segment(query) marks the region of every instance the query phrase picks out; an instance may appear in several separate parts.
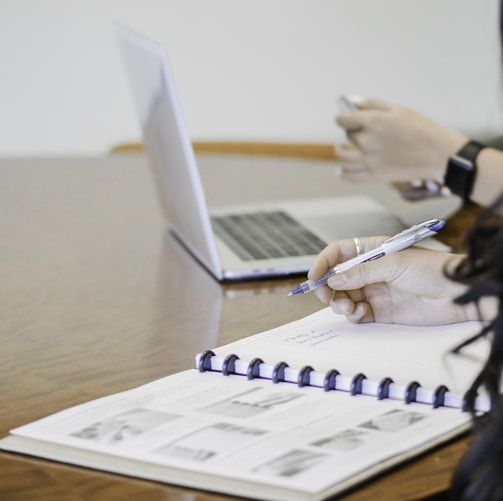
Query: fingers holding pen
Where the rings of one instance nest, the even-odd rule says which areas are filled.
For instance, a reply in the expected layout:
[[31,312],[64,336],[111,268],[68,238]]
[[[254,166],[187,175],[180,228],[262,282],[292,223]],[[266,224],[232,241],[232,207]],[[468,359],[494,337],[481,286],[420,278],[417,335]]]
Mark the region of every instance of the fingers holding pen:
[[358,254],[364,253],[377,247],[389,237],[385,236],[377,236],[373,237],[366,237],[358,239],[359,249],[354,238],[350,239],[346,239],[330,243],[320,252],[313,262],[308,274],[308,280],[316,280],[320,278],[330,269],[340,263],[348,260],[354,257]]
[[332,309],[336,313],[342,315],[352,315],[354,312],[356,306],[353,300],[351,299],[346,291],[341,291],[331,290],[332,293],[329,302]]
[[354,323],[371,323],[376,321],[375,316],[371,307],[370,303],[362,302],[355,305],[355,308],[352,314],[346,315],[346,319]]
[[[338,263],[343,261],[345,253],[341,245],[345,245],[344,241],[340,242],[335,242],[328,245],[315,259],[307,275],[309,280],[317,280],[323,276],[329,269],[334,267]],[[325,304],[329,304],[332,296],[332,289],[326,285],[316,288],[314,292],[318,299]]]
[[[323,276],[326,272],[338,264],[376,247],[380,245],[387,237],[382,236],[376,237],[369,237],[358,239],[349,239],[343,240],[329,244],[315,259],[308,273],[308,279],[313,280],[317,280]],[[317,288],[314,292],[320,301],[325,304],[329,304],[332,299],[333,289],[328,285]]]
[[356,289],[358,290],[346,291],[342,291],[334,290],[330,301],[330,305],[335,314],[343,315],[350,321],[354,323],[360,323],[375,322],[375,317],[371,305],[366,299],[364,289]]

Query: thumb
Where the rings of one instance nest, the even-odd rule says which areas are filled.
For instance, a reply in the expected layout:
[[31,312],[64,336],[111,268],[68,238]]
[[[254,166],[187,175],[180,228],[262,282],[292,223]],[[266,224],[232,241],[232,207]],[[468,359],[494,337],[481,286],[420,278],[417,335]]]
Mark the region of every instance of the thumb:
[[356,131],[360,130],[363,126],[364,122],[364,118],[361,113],[357,112],[350,113],[342,113],[336,116],[335,120],[337,125],[343,128],[347,131]]

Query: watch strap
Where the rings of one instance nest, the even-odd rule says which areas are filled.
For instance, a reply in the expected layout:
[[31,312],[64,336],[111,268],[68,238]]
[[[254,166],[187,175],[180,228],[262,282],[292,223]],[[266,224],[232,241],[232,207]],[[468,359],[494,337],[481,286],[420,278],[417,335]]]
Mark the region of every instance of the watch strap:
[[458,151],[457,155],[470,161],[475,164],[476,158],[481,149],[485,148],[486,145],[474,140],[470,140]]

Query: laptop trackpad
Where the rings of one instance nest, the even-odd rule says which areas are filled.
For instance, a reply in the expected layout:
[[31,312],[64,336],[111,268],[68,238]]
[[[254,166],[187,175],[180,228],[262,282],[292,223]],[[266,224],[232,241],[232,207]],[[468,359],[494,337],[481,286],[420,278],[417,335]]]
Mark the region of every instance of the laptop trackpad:
[[346,213],[337,216],[333,215],[322,215],[304,216],[303,220],[312,230],[318,234],[328,242],[348,238],[381,235],[386,235],[391,236],[403,230],[404,226],[395,216],[381,212],[370,211],[368,212]]

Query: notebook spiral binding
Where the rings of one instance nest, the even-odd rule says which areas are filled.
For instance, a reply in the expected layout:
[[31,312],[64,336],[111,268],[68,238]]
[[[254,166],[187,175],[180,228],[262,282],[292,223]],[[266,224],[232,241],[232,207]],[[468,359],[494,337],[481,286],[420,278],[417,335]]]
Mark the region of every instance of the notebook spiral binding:
[[421,385],[416,381],[410,382],[407,386],[405,394],[405,403],[411,403],[416,401],[417,391],[420,387]]
[[260,365],[264,363],[262,359],[258,357],[256,358],[255,358],[249,363],[247,371],[247,377],[249,380],[260,377]]
[[287,363],[282,361],[279,361],[274,367],[272,377],[272,382],[275,384],[286,381],[285,380],[285,370],[288,366],[289,367]]
[[310,373],[314,371],[313,367],[309,366],[303,366],[299,372],[298,379],[297,383],[299,387],[309,386],[310,384]]
[[357,373],[353,378],[351,382],[350,391],[351,395],[353,396],[358,395],[362,393],[362,386],[363,382],[366,378],[366,376],[362,373]]
[[388,398],[389,396],[389,387],[392,382],[393,384],[393,380],[389,377],[384,377],[381,381],[378,388],[377,395],[378,400],[382,400]]
[[205,350],[207,351],[203,352],[199,358],[198,363],[198,370],[201,372],[210,371],[212,370],[211,363],[211,358],[215,356],[215,353],[211,350]]
[[237,355],[233,354],[229,354],[224,360],[224,361],[222,365],[222,375],[227,376],[231,374],[235,374],[235,361],[240,358]]
[[323,388],[326,391],[336,390],[336,379],[339,374],[340,376],[340,372],[335,369],[331,369],[325,373]]
[[[236,371],[236,362],[240,360],[239,356],[232,354],[227,355],[219,367],[212,367],[212,359],[217,357],[212,350],[206,350],[198,358],[197,368],[201,372],[213,371],[220,372],[225,376],[235,374],[244,375],[250,380],[258,378],[271,380],[274,385],[283,382],[291,383],[295,381],[286,380],[285,371],[290,368],[286,361],[278,361],[274,366],[270,377],[261,375],[261,366],[265,365],[263,359],[256,357],[248,363],[245,373]],[[317,373],[312,366],[306,365],[297,371],[297,378],[296,383],[298,387],[311,386],[321,387],[325,391],[345,391],[354,396],[362,394],[364,382],[368,378],[362,373],[358,373],[352,377],[348,388],[337,387],[337,378],[342,376],[338,370],[330,369],[324,375],[322,384],[312,384],[312,376]],[[417,401],[418,393],[422,387],[417,381],[412,381],[405,388],[402,400],[406,405]],[[384,377],[378,384],[375,396],[380,400],[390,398],[390,387],[395,383],[391,377]],[[435,408],[444,407],[449,390],[445,385],[441,385],[434,390],[431,405]],[[462,400],[461,410],[465,412],[465,402],[468,395],[464,394]]]

